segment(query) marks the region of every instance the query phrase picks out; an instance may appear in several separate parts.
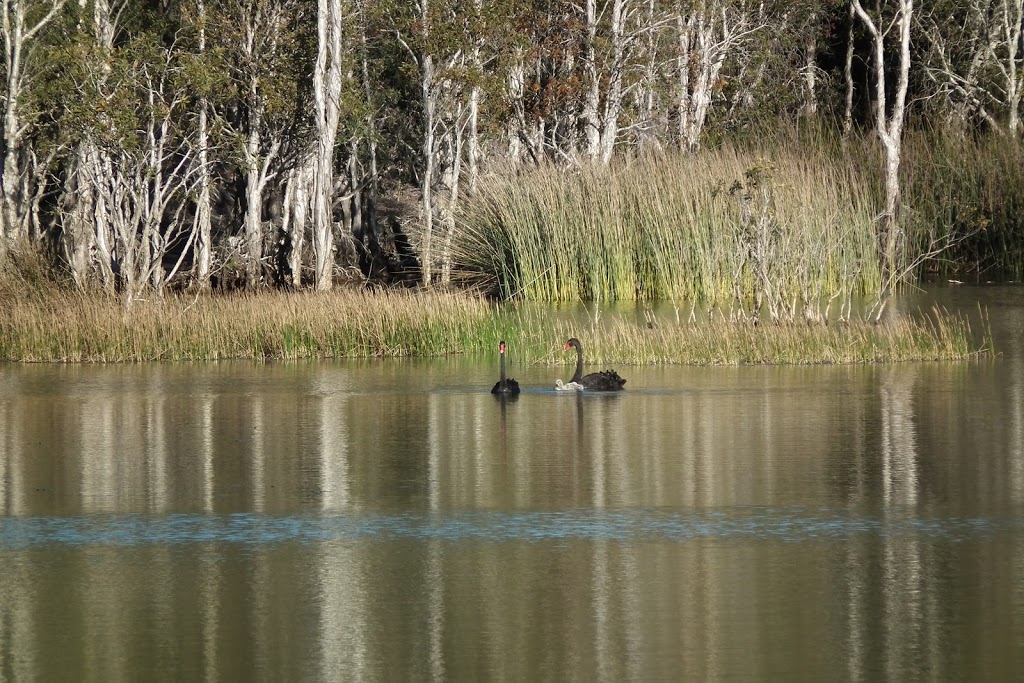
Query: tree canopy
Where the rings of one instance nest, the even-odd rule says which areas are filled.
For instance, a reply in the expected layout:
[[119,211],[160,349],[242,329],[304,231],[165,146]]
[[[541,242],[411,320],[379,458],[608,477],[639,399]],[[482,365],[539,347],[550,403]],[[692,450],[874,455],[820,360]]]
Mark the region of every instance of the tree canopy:
[[[949,0],[913,11],[909,0],[883,0],[864,11],[857,0],[802,0],[798,3],[739,0],[303,0],[89,0],[3,0],[3,170],[0,250],[25,242],[48,251],[82,284],[134,295],[167,287],[321,286],[338,278],[415,278],[446,281],[450,273],[455,208],[488,171],[524,169],[547,163],[573,169],[648,153],[700,154],[701,149],[795,125],[887,135],[895,106],[913,126],[1018,137],[1024,61],[1024,0]],[[882,211],[894,215],[898,208],[894,188]],[[899,165],[899,149],[888,149],[885,163]],[[909,41],[903,46],[897,26],[906,26]]]

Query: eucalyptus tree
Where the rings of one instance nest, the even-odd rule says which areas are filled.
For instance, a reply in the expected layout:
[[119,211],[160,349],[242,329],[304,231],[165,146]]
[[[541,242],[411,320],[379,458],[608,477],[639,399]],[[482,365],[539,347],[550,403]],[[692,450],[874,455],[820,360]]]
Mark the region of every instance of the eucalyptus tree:
[[[585,0],[586,39],[583,59],[587,80],[586,90],[581,117],[586,133],[586,156],[606,165],[611,161],[616,142],[620,135],[627,99],[636,91],[646,87],[648,107],[653,107],[652,98],[653,74],[655,67],[655,36],[660,26],[666,19],[651,0]],[[649,109],[642,115],[648,118],[653,114]],[[635,111],[629,125],[636,124]]]
[[[483,49],[488,37],[485,31],[471,31],[473,34],[467,70],[471,75],[468,121],[468,147],[467,151],[469,170],[468,189],[471,194],[476,192],[479,176],[479,170],[481,153],[480,146],[480,108],[484,90],[481,86],[480,80],[483,76],[484,64]],[[483,12],[484,8],[483,0],[473,0],[473,17],[478,26],[486,26],[486,21]]]
[[3,42],[3,158],[0,206],[0,252],[15,240],[28,238],[31,232],[39,232],[38,215],[31,207],[38,205],[41,176],[45,171],[37,155],[38,150],[30,139],[34,121],[44,104],[37,100],[31,110],[27,105],[27,90],[37,87],[45,76],[40,67],[42,48],[52,41],[47,32],[63,14],[68,0],[0,0],[0,36]]
[[582,39],[578,10],[564,0],[537,0],[514,7],[507,22],[510,28],[505,37],[502,53],[498,55],[497,68],[503,77],[503,97],[508,103],[505,128],[510,161],[516,165],[528,160],[536,164],[545,159],[553,159],[560,163],[575,163],[576,152],[580,144],[578,117],[583,90],[583,77],[580,71],[581,60],[578,54]]
[[[191,256],[191,270],[188,284],[199,291],[207,293],[211,290],[215,253],[213,203],[214,195],[219,194],[214,168],[220,165],[221,155],[228,147],[222,144],[218,134],[226,129],[223,119],[218,119],[215,104],[223,105],[230,82],[223,64],[224,53],[216,39],[218,30],[217,17],[219,8],[215,0],[179,0],[164,7],[174,15],[174,22],[163,21],[169,33],[173,32],[178,74],[175,85],[179,96],[189,103],[184,108],[195,115],[194,134],[187,139],[195,170],[194,190],[184,200],[184,207],[190,207],[185,214],[191,214],[190,250],[184,250],[178,255],[181,260]],[[214,35],[214,40],[208,42],[207,35]]]
[[947,0],[933,5],[919,15],[920,34],[927,45],[925,72],[935,84],[938,93],[948,105],[948,114],[962,125],[981,120],[996,131],[1018,135],[1022,129],[1020,109],[1021,98],[1024,93],[1024,46],[1021,41],[1024,28],[1024,0]]
[[451,278],[454,217],[458,203],[464,193],[476,193],[485,148],[493,149],[489,135],[504,118],[506,76],[499,72],[501,52],[517,46],[517,41],[509,36],[517,4],[508,0],[458,0],[447,7],[449,24],[437,44],[445,57],[438,74],[438,133],[435,139],[438,155],[438,185],[439,191],[437,213],[444,231],[440,255],[441,285],[447,285]]
[[342,52],[344,19],[342,0],[319,0],[317,7],[317,52],[312,76],[314,95],[315,147],[309,160],[312,170],[311,176],[313,248],[315,263],[314,268],[315,288],[320,291],[328,291],[333,287],[334,259],[335,255],[333,209],[335,145],[340,115],[343,72]]
[[515,7],[505,23],[513,29],[505,40],[499,60],[508,110],[503,117],[511,160],[519,164],[527,155],[535,162],[546,157],[561,163],[577,164],[581,158],[607,165],[626,134],[650,142],[656,135],[653,121],[658,115],[662,56],[659,51],[660,31],[666,23],[666,14],[658,0],[540,0]]
[[[94,77],[82,80],[77,94],[83,104],[74,121],[80,136],[80,148],[90,152],[74,170],[88,187],[93,210],[103,209],[94,216],[98,236],[110,240],[100,258],[110,258],[103,266],[128,305],[147,289],[159,293],[181,267],[195,240],[195,231],[187,219],[187,197],[193,192],[199,166],[194,150],[195,125],[189,93],[183,85],[186,70],[177,45],[157,32],[141,30],[124,36],[106,53],[107,61],[104,70],[85,70]],[[65,198],[65,205],[73,205],[74,198]]]
[[[405,13],[395,12],[392,17],[394,34],[415,67],[419,102],[420,166],[418,170],[421,206],[420,254],[423,283],[429,286],[433,281],[438,260],[441,266],[440,280],[446,280],[448,273],[447,252],[450,246],[452,208],[459,196],[465,146],[464,132],[471,118],[472,92],[469,63],[477,46],[476,38],[469,29],[481,15],[481,5],[463,0],[417,0]],[[437,250],[435,225],[443,226],[441,249]]]
[[263,278],[264,245],[270,236],[265,228],[264,209],[269,182],[282,172],[282,154],[293,147],[295,132],[298,128],[296,105],[298,87],[302,81],[299,33],[307,4],[298,0],[254,0],[240,4],[229,0],[207,0],[206,17],[201,35],[209,44],[210,66],[219,73],[220,91],[211,94],[210,101],[231,143],[232,157],[237,160],[245,186],[243,219],[245,278],[247,288],[255,288]]
[[802,85],[800,113],[811,118],[817,116],[822,97],[822,80],[826,73],[820,64],[822,49],[835,37],[830,34],[833,24],[841,24],[848,3],[844,0],[797,0],[777,3],[777,8],[784,20],[783,32],[796,49],[797,68]]
[[[874,108],[875,128],[884,153],[884,208],[876,231],[878,254],[884,292],[890,289],[899,275],[897,259],[901,240],[899,225],[900,171],[903,132],[911,63],[911,35],[914,18],[914,0],[888,0],[879,3],[873,13],[866,10],[859,0],[851,0],[856,16],[867,30],[870,40],[874,81]],[[887,53],[887,39],[891,34],[890,27],[895,28],[892,50]],[[895,70],[895,88],[887,88],[887,81]]]
[[418,69],[422,135],[421,154],[423,168],[420,175],[421,217],[422,225],[420,241],[422,276],[423,284],[431,285],[433,264],[434,191],[436,172],[436,118],[439,93],[436,82],[435,47],[431,42],[435,22],[432,17],[431,8],[436,6],[429,0],[417,0],[414,9],[416,13],[414,17],[408,17],[396,30],[396,37],[406,49]]
[[70,132],[67,142],[72,151],[67,162],[61,202],[62,240],[67,261],[75,281],[82,288],[95,277],[106,291],[113,293],[117,284],[115,238],[103,193],[98,191],[94,181],[114,171],[105,149],[96,140],[114,137],[109,131],[116,126],[115,119],[124,112],[109,109],[109,99],[105,94],[115,58],[114,42],[118,29],[118,19],[129,0],[96,0],[80,4],[77,26],[72,36],[61,73],[66,97],[61,117],[61,129]]
[[[212,218],[212,199],[213,183],[210,168],[210,98],[212,91],[209,78],[204,78],[199,81],[208,85],[197,93],[198,116],[196,138],[199,171],[197,180],[198,190],[196,200],[195,223],[195,241],[193,263],[193,283],[199,291],[208,292],[211,287],[212,259],[213,255]],[[196,56],[199,64],[203,64],[207,56],[206,28],[208,16],[206,8],[206,0],[195,0]]]
[[408,46],[396,37],[396,26],[406,29],[408,23],[397,19],[393,8],[387,1],[354,0],[345,19],[343,49],[341,55],[340,103],[334,202],[336,250],[336,266],[342,274],[381,275],[389,266],[382,245],[388,240],[387,229],[378,222],[378,197],[382,178],[407,184],[414,181],[408,170],[417,168],[422,149],[416,106],[421,100],[420,87],[408,62]]
[[[282,225],[291,286],[301,286],[301,260],[307,232],[311,233],[314,285],[319,291],[332,288],[336,271],[357,269],[361,248],[367,253],[376,250],[376,200],[381,118],[389,118],[390,94],[394,87],[377,73],[382,69],[373,61],[380,53],[378,26],[388,9],[370,0],[321,0],[317,10],[312,53],[306,79],[310,84],[309,127],[311,142],[299,147],[296,162],[290,166],[284,190]],[[394,44],[393,33],[387,34]]]
[[680,147],[694,154],[699,149],[703,130],[716,93],[722,89],[720,74],[727,59],[736,56],[751,35],[766,28],[760,8],[762,3],[755,3],[744,0],[679,0],[674,13],[676,45],[675,58],[677,83],[678,141]]
[[[347,115],[343,117],[342,125],[348,140],[348,160],[345,165],[350,201],[343,201],[343,213],[349,238],[369,255],[367,271],[371,274],[384,269],[380,245],[381,241],[376,214],[379,187],[377,108],[384,99],[377,96],[370,65],[368,0],[356,0],[351,25],[356,38],[350,43],[353,47],[343,96]],[[356,264],[344,264],[351,267]]]
[[857,22],[856,10],[852,0],[848,5],[848,15],[846,23],[845,52],[843,66],[844,98],[844,105],[842,121],[842,131],[844,136],[848,136],[851,132],[853,127],[853,113],[855,86],[853,73],[855,52],[855,30]]

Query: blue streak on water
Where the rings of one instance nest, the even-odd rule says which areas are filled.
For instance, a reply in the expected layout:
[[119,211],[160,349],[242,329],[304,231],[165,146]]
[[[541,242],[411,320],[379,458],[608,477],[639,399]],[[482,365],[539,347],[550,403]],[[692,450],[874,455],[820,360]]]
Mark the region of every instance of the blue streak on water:
[[894,536],[911,535],[954,541],[983,537],[1002,531],[1024,532],[1024,520],[975,518],[884,519],[836,512],[745,508],[737,512],[673,512],[639,509],[612,511],[591,509],[541,512],[458,512],[427,514],[388,514],[357,513],[328,516],[279,516],[254,514],[92,515],[66,517],[32,516],[0,518],[0,548],[13,549],[50,545],[63,546],[105,545],[114,546],[142,546],[158,544],[227,543],[252,545],[285,542],[317,542],[343,540],[391,541],[400,539],[493,542],[562,540],[683,542],[694,539],[811,541],[816,540],[842,541],[856,535]]

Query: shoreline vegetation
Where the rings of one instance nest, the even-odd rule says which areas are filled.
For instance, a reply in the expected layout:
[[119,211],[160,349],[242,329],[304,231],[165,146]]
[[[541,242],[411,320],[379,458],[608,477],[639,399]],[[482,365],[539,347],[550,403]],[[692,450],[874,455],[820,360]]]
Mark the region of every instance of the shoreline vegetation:
[[[914,3],[810,3],[795,13],[787,3],[593,1],[578,3],[340,2],[122,2],[16,1],[6,31],[0,234],[0,359],[71,361],[489,354],[500,335],[537,362],[561,362],[551,346],[579,333],[598,362],[797,363],[963,358],[991,352],[990,334],[976,335],[959,315],[930,310],[909,318],[888,306],[908,283],[934,277],[997,279],[1024,275],[1024,118],[1020,115],[1021,15],[1005,4],[980,13],[972,3],[952,3],[940,13],[915,11]],[[556,304],[627,302],[703,313],[618,322],[611,316],[582,330],[564,328]]]
[[[873,239],[876,182],[855,146],[831,148],[822,140],[801,145],[792,140],[769,148],[722,147],[694,157],[637,158],[605,169],[579,169],[573,175],[549,166],[510,176],[492,176],[458,210],[451,237],[453,266],[449,288],[338,287],[327,293],[266,288],[197,294],[189,289],[129,297],[75,284],[69,274],[38,249],[11,250],[0,259],[0,360],[28,362],[116,362],[257,359],[354,358],[491,354],[504,338],[524,363],[569,363],[560,348],[568,337],[584,337],[590,362],[622,364],[800,364],[962,360],[995,353],[988,329],[972,330],[965,316],[932,309],[913,316],[885,315]],[[910,146],[915,172],[947,188],[930,203],[915,195],[915,220],[906,222],[907,279],[942,265],[934,256],[919,260],[930,225],[964,235],[999,192],[987,186],[973,199],[961,195],[978,173],[952,174],[950,163],[924,163],[924,141]],[[660,303],[676,313],[639,319],[605,316],[579,323],[558,315],[552,304],[566,302],[635,301],[653,311]],[[929,153],[949,160],[960,147],[952,143],[932,146]],[[984,237],[992,239],[996,225],[1010,226],[1007,217],[994,222]],[[985,146],[986,154],[1002,158],[994,146]],[[954,216],[950,201],[966,214]]]
[[271,292],[217,296],[170,295],[161,300],[136,301],[129,311],[118,298],[50,288],[36,296],[16,300],[0,314],[0,360],[26,362],[73,362],[211,361],[229,359],[280,360],[463,355],[490,357],[504,338],[522,362],[534,364],[568,364],[572,359],[560,352],[566,338],[579,335],[585,338],[591,363],[736,365],[741,364],[837,364],[968,359],[992,353],[990,333],[974,334],[966,317],[935,310],[913,317],[899,317],[877,324],[856,318],[835,324],[778,323],[753,326],[718,318],[693,321],[648,315],[644,324],[610,315],[582,326],[568,319],[552,319],[550,312],[534,307],[499,305],[468,293],[435,293],[404,290],[340,290],[329,293]]

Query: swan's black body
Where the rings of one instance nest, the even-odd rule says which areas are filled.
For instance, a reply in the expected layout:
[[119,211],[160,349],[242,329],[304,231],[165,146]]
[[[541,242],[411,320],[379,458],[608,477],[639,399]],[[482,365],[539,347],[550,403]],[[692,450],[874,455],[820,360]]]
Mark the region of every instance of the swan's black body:
[[577,364],[575,372],[570,382],[575,382],[580,384],[586,389],[594,391],[615,391],[622,390],[626,381],[613,370],[607,370],[583,375],[583,354],[580,342],[575,338],[571,338],[566,342],[565,351],[575,347],[577,355]]
[[491,391],[492,394],[501,395],[516,395],[520,393],[520,388],[515,379],[510,378],[506,379],[505,362],[505,342],[501,341],[499,345],[500,361],[500,379],[494,386]]

